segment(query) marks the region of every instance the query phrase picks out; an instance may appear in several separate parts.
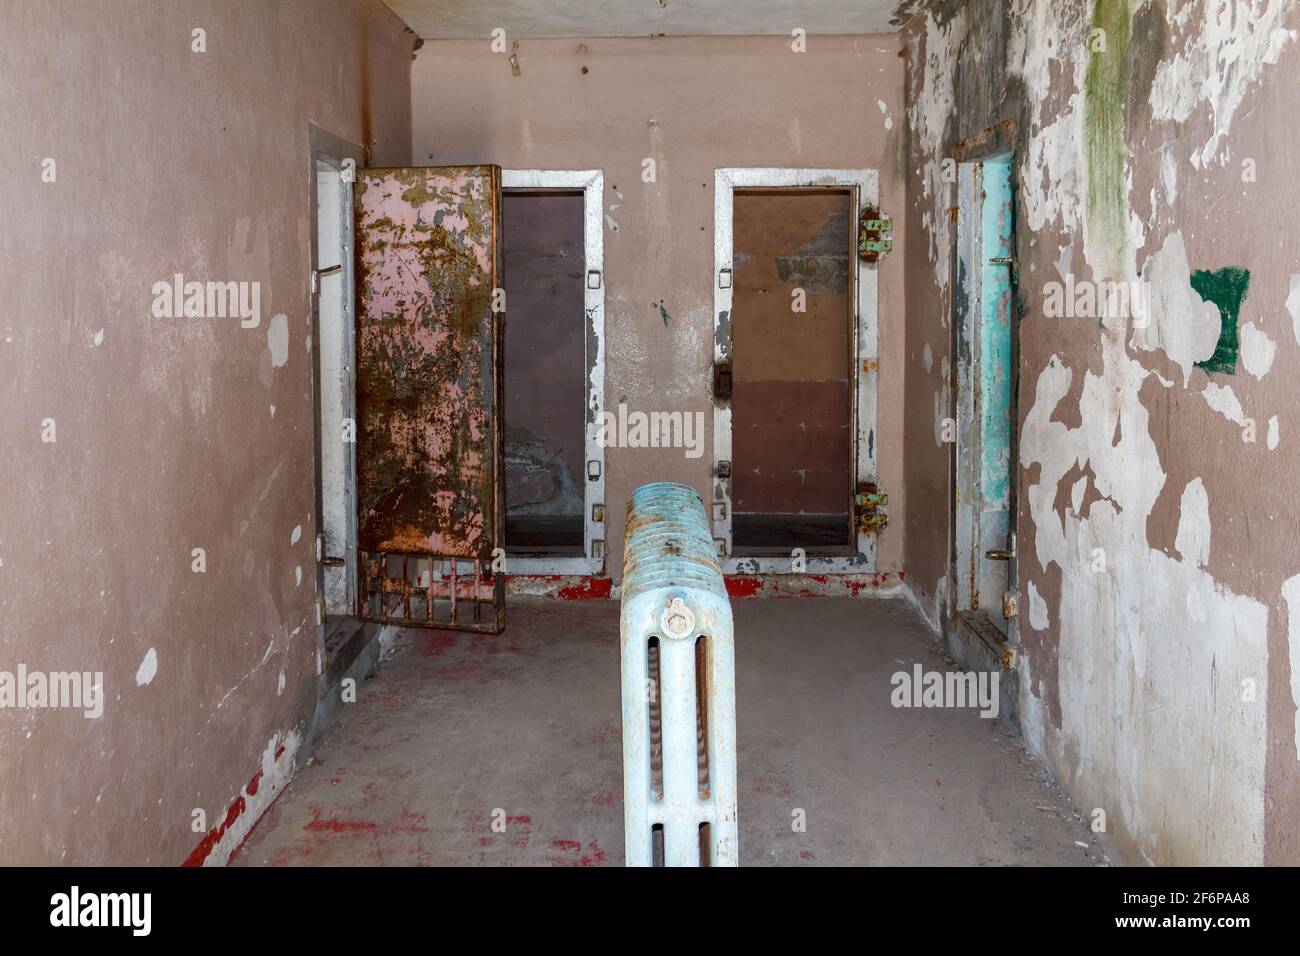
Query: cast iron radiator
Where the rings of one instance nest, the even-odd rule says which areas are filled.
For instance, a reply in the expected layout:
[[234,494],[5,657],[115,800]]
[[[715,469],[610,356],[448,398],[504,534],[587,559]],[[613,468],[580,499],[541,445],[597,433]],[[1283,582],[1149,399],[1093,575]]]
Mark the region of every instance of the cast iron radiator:
[[737,807],[734,658],[734,635],[732,613],[702,500],[692,487],[674,483],[651,483],[636,489],[628,503],[621,597],[621,650],[626,864],[632,866],[737,866]]

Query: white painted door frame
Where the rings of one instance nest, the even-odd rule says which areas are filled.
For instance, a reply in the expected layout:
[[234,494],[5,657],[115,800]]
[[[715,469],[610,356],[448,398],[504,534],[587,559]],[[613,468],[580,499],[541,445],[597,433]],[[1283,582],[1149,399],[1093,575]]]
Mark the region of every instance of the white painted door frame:
[[587,394],[584,428],[585,440],[584,509],[584,552],[582,556],[506,556],[506,574],[597,574],[603,572],[606,552],[606,524],[604,511],[605,453],[593,424],[599,422],[604,405],[605,353],[605,287],[603,271],[603,170],[574,170],[502,169],[502,190],[526,189],[568,191],[582,190],[584,197],[584,237],[585,347]]
[[[355,613],[357,585],[356,441],[345,436],[347,424],[355,428],[355,342],[352,186],[357,168],[365,165],[364,149],[309,123],[310,172],[308,198],[310,214],[310,264],[309,293],[312,327],[317,516],[316,563],[317,609],[322,623],[326,616],[349,616]],[[329,232],[328,262],[322,261],[319,231]],[[322,297],[329,295],[329,315],[322,317]],[[330,190],[324,197],[320,194],[323,184]]]
[[[715,170],[714,299],[714,364],[731,361],[733,278],[733,194],[735,189],[825,187],[850,189],[852,200],[852,223],[858,223],[863,207],[878,204],[878,171],[870,169],[764,168],[719,168]],[[849,252],[856,264],[855,305],[856,356],[851,375],[855,393],[854,466],[852,486],[877,479],[878,290],[877,266],[863,262],[852,245]],[[732,478],[719,476],[719,462],[732,462],[732,419],[730,403],[715,403],[712,518],[715,543],[725,573],[770,574],[792,573],[792,563],[789,555],[735,558],[732,554]],[[866,573],[876,570],[876,536],[857,532],[857,553],[849,556],[807,556],[807,573]]]

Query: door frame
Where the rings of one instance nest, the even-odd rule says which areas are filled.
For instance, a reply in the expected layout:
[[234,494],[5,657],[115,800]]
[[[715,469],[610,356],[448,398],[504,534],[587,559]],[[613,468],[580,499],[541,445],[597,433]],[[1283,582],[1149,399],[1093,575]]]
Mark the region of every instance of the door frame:
[[981,572],[979,563],[988,559],[982,553],[988,545],[980,525],[982,466],[984,457],[982,412],[978,399],[981,386],[980,332],[984,309],[985,165],[993,161],[1008,163],[1012,217],[1009,240],[1009,317],[1010,359],[1008,371],[1011,412],[1007,450],[1008,470],[1006,549],[1010,552],[1003,594],[1015,595],[1018,587],[1016,535],[1018,477],[1018,372],[1019,350],[1014,206],[1016,202],[1016,169],[1012,147],[996,140],[978,150],[966,150],[957,156],[957,212],[954,254],[955,275],[961,277],[954,297],[951,348],[954,357],[951,412],[956,428],[951,461],[953,490],[949,573],[950,613],[954,618],[989,615],[988,623],[1010,639],[1015,635],[1017,615],[997,621],[979,601]]
[[[315,573],[317,624],[323,625],[326,619],[324,546],[325,506],[322,436],[323,414],[322,395],[324,351],[321,334],[319,285],[318,200],[317,171],[321,162],[342,173],[347,163],[351,162],[352,180],[342,180],[340,193],[341,265],[344,358],[347,366],[343,416],[356,420],[355,368],[355,345],[356,341],[354,231],[352,203],[356,170],[367,165],[365,148],[309,122],[309,166],[308,185],[309,258],[308,289],[313,355],[310,365],[312,374],[316,535],[315,546]],[[347,541],[343,551],[349,616],[355,613],[358,590],[357,561],[356,444],[347,445],[345,476],[341,491]]]
[[604,190],[604,170],[551,170],[502,168],[501,190],[572,191],[581,190],[584,198],[584,274],[585,350],[587,390],[584,430],[586,473],[581,477],[584,489],[584,547],[582,556],[506,554],[507,575],[573,575],[600,574],[604,571],[606,551],[605,486],[605,454],[595,427],[605,406],[605,311],[603,194]]
[[[733,201],[735,189],[790,188],[833,188],[850,190],[853,224],[859,221],[863,208],[879,204],[879,175],[875,169],[756,167],[715,168],[714,205],[714,263],[712,280],[714,303],[714,366],[731,362],[733,277]],[[854,399],[852,411],[853,472],[848,490],[848,509],[853,517],[853,492],[860,484],[877,480],[878,298],[878,265],[864,262],[850,240],[849,253],[856,262],[852,317],[855,346],[850,375]],[[730,400],[713,399],[712,523],[714,541],[724,573],[763,574],[795,574],[789,555],[734,557],[733,553],[731,476],[720,474],[719,462],[732,462],[732,418]],[[807,555],[804,562],[805,573],[867,573],[876,570],[876,536],[857,529],[855,554],[840,556]]]

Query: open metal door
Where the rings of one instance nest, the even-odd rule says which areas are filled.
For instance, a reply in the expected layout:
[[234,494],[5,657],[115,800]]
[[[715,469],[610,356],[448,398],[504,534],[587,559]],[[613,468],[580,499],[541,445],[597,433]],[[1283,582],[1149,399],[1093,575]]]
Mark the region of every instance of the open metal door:
[[357,461],[359,617],[393,624],[497,632],[503,627],[504,575],[493,568],[503,542],[503,436],[501,385],[501,314],[500,171],[496,166],[360,168],[354,190],[357,309]]

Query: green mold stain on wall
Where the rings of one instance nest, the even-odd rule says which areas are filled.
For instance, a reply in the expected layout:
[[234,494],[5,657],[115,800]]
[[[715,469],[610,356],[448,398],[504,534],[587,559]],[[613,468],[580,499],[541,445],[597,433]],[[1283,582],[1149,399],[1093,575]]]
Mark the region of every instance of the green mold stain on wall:
[[1210,373],[1234,374],[1239,352],[1238,323],[1240,307],[1248,291],[1250,273],[1245,268],[1229,267],[1216,270],[1197,270],[1191,274],[1190,284],[1203,300],[1215,304],[1221,316],[1221,327],[1220,336],[1214,352],[1210,358],[1195,364]]
[[1125,108],[1129,87],[1128,50],[1131,34],[1132,14],[1128,0],[1097,0],[1093,15],[1093,28],[1088,37],[1090,56],[1085,78],[1084,123],[1085,150],[1088,166],[1088,216],[1090,232],[1098,241],[1096,246],[1110,250],[1109,261],[1094,263],[1094,268],[1105,275],[1117,275],[1123,267],[1128,244],[1128,190],[1126,180],[1127,146],[1125,138]]

